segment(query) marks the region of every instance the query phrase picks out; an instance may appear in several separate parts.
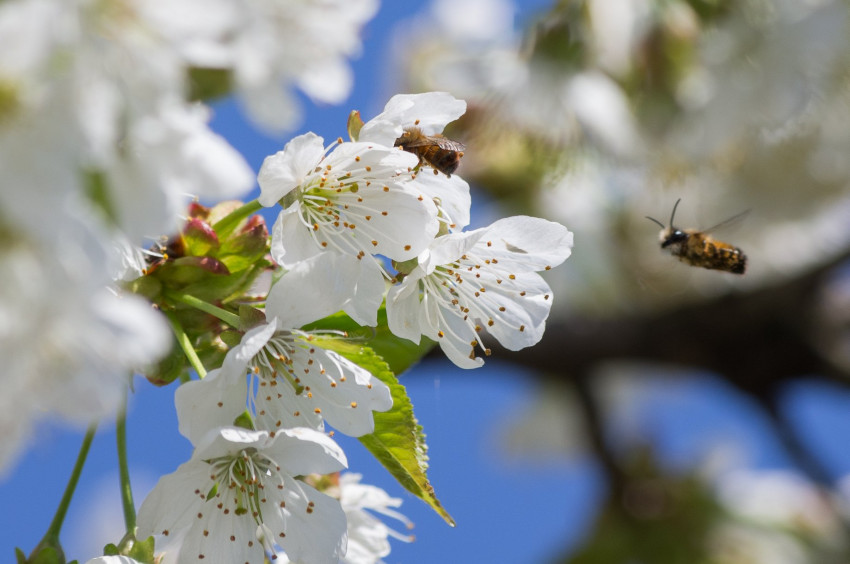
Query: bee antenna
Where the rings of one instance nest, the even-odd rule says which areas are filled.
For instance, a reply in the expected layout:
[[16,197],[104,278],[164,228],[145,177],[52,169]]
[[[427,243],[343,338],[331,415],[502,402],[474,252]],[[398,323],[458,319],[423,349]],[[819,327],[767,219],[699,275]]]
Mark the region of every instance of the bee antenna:
[[681,200],[681,198],[679,198],[674,205],[671,215],[670,223],[671,229],[674,224],[674,218],[676,211],[677,208]]
[[666,226],[656,219],[645,215],[646,219],[648,219],[659,225],[663,230],[664,228],[665,230]]

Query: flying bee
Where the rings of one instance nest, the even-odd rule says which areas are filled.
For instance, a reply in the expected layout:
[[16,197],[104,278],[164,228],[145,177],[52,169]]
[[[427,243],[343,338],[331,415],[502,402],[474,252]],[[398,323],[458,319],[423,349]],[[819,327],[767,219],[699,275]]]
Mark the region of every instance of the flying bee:
[[438,134],[432,135],[426,135],[417,127],[407,127],[399,138],[395,141],[394,146],[399,147],[408,152],[415,154],[420,159],[420,166],[423,161],[433,167],[435,174],[442,172],[448,176],[455,172],[460,162],[465,147],[462,143],[449,139]]
[[681,198],[675,202],[671,215],[669,228],[657,220],[648,216],[646,217],[663,228],[659,235],[661,248],[668,251],[680,260],[693,266],[739,274],[744,274],[747,262],[746,256],[741,249],[711,237],[708,232],[727,224],[744,216],[748,210],[734,216],[720,223],[709,229],[702,231],[695,229],[680,229],[674,225],[674,217]]

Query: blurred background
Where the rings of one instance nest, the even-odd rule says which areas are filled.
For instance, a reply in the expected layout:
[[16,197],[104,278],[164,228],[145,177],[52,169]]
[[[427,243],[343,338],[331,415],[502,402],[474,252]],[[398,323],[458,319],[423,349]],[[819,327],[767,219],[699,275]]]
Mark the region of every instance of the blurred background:
[[[445,132],[468,146],[458,173],[472,185],[474,229],[506,215],[529,214],[561,222],[576,234],[573,256],[546,275],[556,298],[545,336],[539,346],[517,353],[496,349],[483,368],[465,372],[434,353],[401,377],[428,437],[432,485],[458,526],[450,528],[424,504],[404,492],[356,441],[336,435],[349,457],[351,470],[406,501],[400,510],[416,523],[414,543],[395,543],[388,563],[479,562],[580,564],[846,564],[850,559],[850,266],[850,5],[841,0],[533,0],[433,0],[421,3],[387,1],[363,32],[364,52],[353,62],[356,78],[351,98],[339,107],[320,106],[303,97],[303,126],[283,136],[256,130],[230,99],[215,103],[214,127],[244,154],[254,168],[296,134],[310,129],[330,140],[343,135],[351,108],[373,117],[393,93],[441,90],[468,101],[468,113]],[[0,484],[6,523],[0,530],[0,554],[11,560],[14,545],[29,553],[48,525],[81,441],[82,431],[44,424],[38,442]],[[101,425],[62,539],[68,555],[86,561],[123,534],[112,427]],[[127,428],[136,501],[191,455],[190,443],[178,435],[171,388],[160,390],[138,379]],[[677,227],[706,229],[749,209],[743,218],[710,234],[744,250],[749,260],[745,276],[690,266],[661,251],[653,218],[666,225],[678,198]]]

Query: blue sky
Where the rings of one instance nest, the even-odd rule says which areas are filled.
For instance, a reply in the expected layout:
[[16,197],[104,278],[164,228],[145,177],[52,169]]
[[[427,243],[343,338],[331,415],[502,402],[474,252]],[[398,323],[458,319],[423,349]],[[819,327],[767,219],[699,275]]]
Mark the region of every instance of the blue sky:
[[[534,406],[536,381],[497,358],[490,358],[484,368],[465,372],[444,361],[424,362],[402,377],[428,438],[432,485],[458,525],[451,529],[423,503],[404,492],[355,440],[336,435],[349,457],[351,470],[365,474],[363,481],[384,487],[390,494],[405,499],[401,511],[415,522],[416,543],[395,543],[387,563],[482,562],[543,562],[570,541],[577,542],[590,524],[605,487],[593,463],[581,454],[520,462],[505,455],[498,432],[510,418]],[[752,404],[708,375],[694,375],[673,388],[659,384],[648,390],[636,412],[637,421],[658,442],[663,459],[673,467],[687,468],[706,447],[734,438],[752,465],[765,468],[786,466],[788,462],[767,424]],[[393,24],[428,10],[428,3],[385,2],[377,18],[364,30],[365,52],[354,64],[357,80],[350,100],[341,106],[317,108],[305,100],[305,125],[291,134],[272,137],[259,133],[246,123],[233,103],[217,104],[213,126],[242,152],[256,171],[265,156],[281,149],[287,138],[310,129],[330,139],[343,134],[349,109],[361,109],[367,117],[379,111],[392,92],[384,63]],[[36,441],[0,485],[6,525],[0,529],[0,560],[11,561],[15,545],[28,553],[43,534],[55,509],[82,438],[81,431],[47,423],[41,426]],[[68,557],[87,560],[105,543],[119,541],[122,527],[115,450],[114,424],[104,421],[95,441],[63,534]],[[137,505],[160,475],[171,472],[191,455],[191,445],[177,433],[172,388],[157,389],[138,378],[128,421],[130,460]],[[844,442],[850,433],[850,393],[826,387],[798,386],[785,402],[793,421],[812,442],[835,476],[850,472],[850,459]],[[524,2],[522,19],[546,5],[546,1]],[[118,526],[113,536],[101,528],[100,520]]]

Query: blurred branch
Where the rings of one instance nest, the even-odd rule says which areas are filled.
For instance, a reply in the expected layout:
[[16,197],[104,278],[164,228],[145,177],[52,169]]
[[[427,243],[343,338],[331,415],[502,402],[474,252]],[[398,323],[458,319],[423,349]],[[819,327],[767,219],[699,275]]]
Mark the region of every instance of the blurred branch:
[[585,372],[572,375],[571,382],[574,387],[584,421],[587,434],[588,442],[606,475],[611,497],[620,497],[626,489],[628,482],[628,477],[622,466],[621,462],[607,443],[604,414],[601,409],[590,381],[590,374]]

